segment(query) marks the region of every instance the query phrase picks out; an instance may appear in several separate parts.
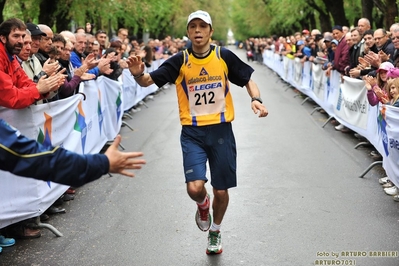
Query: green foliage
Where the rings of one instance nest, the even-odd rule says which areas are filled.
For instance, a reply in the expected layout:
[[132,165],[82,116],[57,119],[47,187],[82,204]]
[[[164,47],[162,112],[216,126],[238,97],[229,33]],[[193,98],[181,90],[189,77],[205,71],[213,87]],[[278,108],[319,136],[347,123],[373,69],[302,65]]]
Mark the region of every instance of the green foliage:
[[40,1],[30,0],[13,0],[15,1],[8,0],[5,5],[4,8],[3,13],[4,19],[15,17],[19,18],[25,22],[31,20],[37,19],[37,18],[39,14],[39,7]]
[[[226,39],[229,21],[229,17],[226,11],[226,5],[229,1],[217,0],[189,0],[185,1],[181,0],[148,0],[144,1],[132,0],[111,0],[107,1],[93,0],[58,0],[54,17],[68,21],[74,21],[77,26],[84,26],[87,21],[95,22],[97,28],[107,29],[109,21],[115,30],[118,26],[118,21],[122,21],[125,27],[133,29],[132,34],[137,34],[139,30],[143,29],[155,35],[159,34],[162,30],[166,33],[180,38],[186,34],[186,26],[187,16],[192,12],[196,10],[201,9],[208,11],[212,16],[214,27],[214,39]],[[46,23],[38,20],[40,11],[39,8],[42,0],[7,0],[6,5],[3,12],[5,19],[12,17],[17,17],[25,21],[32,21],[36,23]]]
[[[245,0],[233,0],[232,5],[233,9],[231,14],[234,18],[233,22],[234,26],[233,28],[234,34],[242,39],[252,36],[275,34],[280,34],[289,35],[306,27],[314,26],[320,28],[321,20],[329,20],[333,21],[328,7],[335,3],[331,0],[255,0],[250,2]],[[361,4],[361,0],[345,0],[344,5],[345,13],[348,20],[352,23],[361,17],[362,8]]]
[[346,0],[344,3],[344,7],[346,16],[350,24],[346,26],[352,27],[357,26],[357,23],[358,19],[362,17],[362,13],[361,0]]
[[271,0],[269,6],[271,11],[274,15],[269,25],[271,29],[275,32],[279,32],[289,34],[291,34],[299,29],[303,28],[302,27],[299,21],[303,20],[306,14],[310,11],[307,7],[305,1],[287,0]]
[[230,22],[228,11],[229,4],[230,0],[226,1],[227,0],[204,0],[200,1],[196,0],[188,0],[184,1],[180,0],[173,16],[175,19],[171,25],[171,35],[181,38],[186,35],[186,27],[188,15],[193,12],[200,9],[207,11],[211,15],[214,32],[213,37],[214,40],[222,40],[226,41],[227,37],[227,34]]
[[232,30],[234,33],[236,39],[244,39],[249,36],[264,35],[267,31],[268,25],[270,20],[269,15],[270,14],[267,10],[267,5],[261,0],[250,1],[240,0],[233,0],[231,4],[232,7],[231,12]]
[[[143,30],[147,31],[154,35],[165,33],[180,38],[186,34],[186,24],[187,16],[192,12],[199,9],[206,10],[211,14],[215,31],[213,38],[219,40],[226,40],[228,28],[232,29],[236,39],[244,39],[250,36],[263,36],[273,34],[291,34],[311,24],[319,28],[321,19],[334,21],[328,9],[334,2],[333,0],[208,0],[148,0],[144,1],[132,0],[110,0],[106,1],[94,0],[58,0],[54,16],[65,21],[74,21],[79,26],[83,26],[88,21],[95,22],[98,28],[106,29],[109,22],[113,28],[117,30],[118,22],[133,30],[132,34],[138,34]],[[4,18],[18,17],[26,21],[31,20],[36,23],[40,12],[39,7],[42,0],[6,0],[6,5],[3,11]],[[346,17],[352,26],[362,14],[361,0],[344,0],[344,7]]]

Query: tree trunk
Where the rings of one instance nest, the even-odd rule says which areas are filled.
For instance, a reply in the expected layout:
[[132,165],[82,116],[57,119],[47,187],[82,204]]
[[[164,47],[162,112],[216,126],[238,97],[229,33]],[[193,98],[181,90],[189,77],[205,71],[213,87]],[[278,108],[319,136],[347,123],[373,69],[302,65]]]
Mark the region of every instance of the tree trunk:
[[331,20],[329,19],[325,19],[326,17],[328,18],[330,17],[329,14],[325,14],[320,16],[320,27],[321,27],[320,31],[323,32],[330,32],[332,31],[332,27]]
[[53,27],[53,26],[55,22],[55,18],[54,14],[56,13],[57,9],[57,1],[49,0],[42,0],[42,1],[40,4],[40,9],[39,20],[40,24],[44,24],[50,27],[50,28]]
[[[373,18],[372,13],[374,5],[374,4],[373,0],[361,0],[362,12],[362,18],[367,18],[370,22],[371,28],[373,28]],[[356,23],[355,25],[357,25]]]
[[102,21],[100,16],[98,16],[96,22],[95,27],[96,25],[96,30],[97,31],[93,31],[94,35],[98,30],[107,30],[104,28],[103,27]]
[[0,0],[0,12],[1,10],[0,15],[0,21],[2,22],[4,21],[3,10],[6,3],[6,0]]
[[118,18],[117,21],[117,27],[119,27],[115,30],[119,30],[121,28],[126,28],[126,23],[124,18]]
[[310,23],[310,17],[312,16],[311,12],[307,12],[299,21],[299,18],[297,22],[300,26],[301,25],[299,29],[295,27],[295,29],[292,29],[299,32],[302,32],[303,29],[306,29],[311,30],[315,28]]
[[324,0],[322,1],[326,4],[325,5],[331,14],[335,25],[346,26],[350,26],[348,21],[345,15],[345,12],[343,4],[343,0]]
[[396,2],[396,0],[386,0],[386,7],[387,7],[384,13],[385,14],[384,21],[385,26],[384,28],[389,30],[390,26],[394,23],[395,23],[395,19],[398,15],[398,10]]
[[65,14],[60,14],[57,16],[56,23],[56,31],[59,32],[63,31],[64,30],[71,30],[70,23],[70,19],[65,16]]
[[[395,23],[395,19],[398,15],[398,8],[396,2],[396,0],[387,0],[383,1],[379,0],[373,0],[374,5],[381,11],[383,15],[384,25],[380,26],[388,30],[393,23]],[[378,29],[378,24],[377,27]]]
[[308,14],[308,18],[310,25],[310,29],[315,29],[317,28],[316,21],[314,14],[314,12]]
[[[316,4],[313,0],[306,0],[306,3],[312,8],[316,10],[319,14],[320,27],[321,27],[320,31],[323,32],[331,31],[332,27],[329,13],[324,11],[324,9]],[[315,19],[317,19],[316,16]]]

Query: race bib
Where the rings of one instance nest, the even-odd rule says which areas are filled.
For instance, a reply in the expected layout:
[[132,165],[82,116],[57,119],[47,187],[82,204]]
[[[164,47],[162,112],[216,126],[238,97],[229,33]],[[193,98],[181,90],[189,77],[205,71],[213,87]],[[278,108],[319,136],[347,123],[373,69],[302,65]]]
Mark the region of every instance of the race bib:
[[210,83],[204,83],[200,84],[192,85],[188,87],[188,92],[190,108],[190,112],[191,116],[199,116],[225,112],[225,102],[224,87],[222,82],[214,82]]

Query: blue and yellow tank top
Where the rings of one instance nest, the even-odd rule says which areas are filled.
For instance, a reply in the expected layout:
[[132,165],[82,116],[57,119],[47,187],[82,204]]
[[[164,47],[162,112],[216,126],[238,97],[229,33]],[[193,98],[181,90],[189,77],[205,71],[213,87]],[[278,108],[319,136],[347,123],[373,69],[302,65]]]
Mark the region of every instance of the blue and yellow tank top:
[[234,108],[228,78],[228,68],[225,62],[221,57],[220,52],[220,47],[218,46],[205,58],[198,59],[191,54],[186,50],[182,52],[184,60],[180,69],[180,73],[175,83],[176,87],[179,106],[180,121],[182,125],[202,126],[234,121]]

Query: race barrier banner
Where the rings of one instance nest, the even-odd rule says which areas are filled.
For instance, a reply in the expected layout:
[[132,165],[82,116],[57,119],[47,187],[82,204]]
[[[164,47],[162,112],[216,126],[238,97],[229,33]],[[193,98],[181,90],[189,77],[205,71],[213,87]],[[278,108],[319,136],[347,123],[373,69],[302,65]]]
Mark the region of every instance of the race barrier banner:
[[326,80],[326,76],[320,64],[312,64],[312,76],[313,80],[312,85],[312,89],[314,94],[319,100],[320,101],[324,102],[325,101],[324,96],[325,98],[325,88],[327,84],[325,78]]
[[301,86],[302,76],[302,65],[299,58],[295,58],[294,67],[294,77],[293,81],[296,85],[297,86]]
[[[102,76],[94,80],[81,83],[79,93],[66,99],[38,105],[32,105],[27,108],[19,110],[0,108],[0,117],[20,131],[23,135],[36,140],[44,145],[60,146],[78,153],[97,153],[103,148],[105,143],[114,139],[121,128],[123,111],[125,107],[123,99],[127,100],[133,106],[149,94],[156,91],[158,87],[142,88],[131,78],[130,71],[129,78],[121,79],[125,82],[111,80]],[[0,182],[2,189],[0,196],[0,228],[30,218],[39,216],[57,199],[66,191],[69,187],[50,182],[45,182],[29,178],[25,178],[13,175],[7,172],[0,171]],[[141,94],[135,93],[138,87],[142,90]],[[124,78],[128,75],[124,70]]]
[[[397,186],[399,186],[399,108],[381,104],[372,107],[368,102],[367,97],[367,90],[363,81],[345,76],[341,77],[340,73],[336,71],[332,71],[328,77],[321,68],[321,64],[316,64],[309,62],[302,63],[298,60],[294,60],[284,57],[283,64],[277,55],[268,49],[263,53],[264,64],[273,70],[285,81],[313,100],[331,116],[345,126],[367,138],[383,157],[383,166],[389,178]],[[302,69],[302,76],[298,77],[300,69]],[[294,72],[290,71],[294,68]]]
[[129,110],[134,106],[139,103],[140,99],[137,96],[137,88],[140,87],[135,81],[129,70],[124,69],[120,77],[120,81],[122,82],[123,91],[122,95],[123,111],[127,111]]
[[363,81],[361,80],[351,78],[344,76],[344,82],[340,86],[337,93],[335,93],[336,99],[333,101],[336,102],[335,115],[342,120],[350,124],[356,128],[360,128],[366,130],[367,126],[369,104],[367,98],[367,89],[366,89]]
[[[296,88],[298,89],[302,92],[307,95],[309,94],[312,86],[312,75],[311,64],[307,64],[307,63],[303,65],[302,70],[302,79],[299,86]],[[302,66],[302,63],[298,63],[301,64]],[[297,62],[296,64],[298,64]]]
[[112,80],[101,76],[97,80],[97,85],[99,89],[99,93],[101,94],[101,106],[99,100],[98,115],[102,114],[102,121],[97,121],[103,125],[105,138],[108,142],[114,139],[118,133],[121,127],[122,123],[122,117],[123,113],[122,106],[122,94],[123,90],[122,89],[123,86],[121,82]]
[[[79,118],[75,115],[81,108],[82,95],[77,95],[68,99],[56,101],[49,104],[33,105],[25,109],[17,110],[13,110],[2,108],[0,112],[0,117],[19,130],[23,135],[36,140],[42,144],[47,146],[52,145],[59,145],[81,153],[82,149],[82,132],[75,131],[75,125],[78,124]],[[0,182],[2,189],[0,196],[0,228],[16,222],[40,215],[58,198],[65,192],[68,187],[50,182],[45,182],[33,179],[16,176],[6,172],[0,171]]]
[[386,171],[387,175],[395,184],[399,184],[399,179],[398,175],[399,171],[399,129],[398,125],[399,117],[399,108],[390,106],[386,106],[384,105],[381,109],[379,120],[380,120],[379,129],[380,134],[382,135],[383,149],[382,153],[384,157],[383,164],[384,168]]

